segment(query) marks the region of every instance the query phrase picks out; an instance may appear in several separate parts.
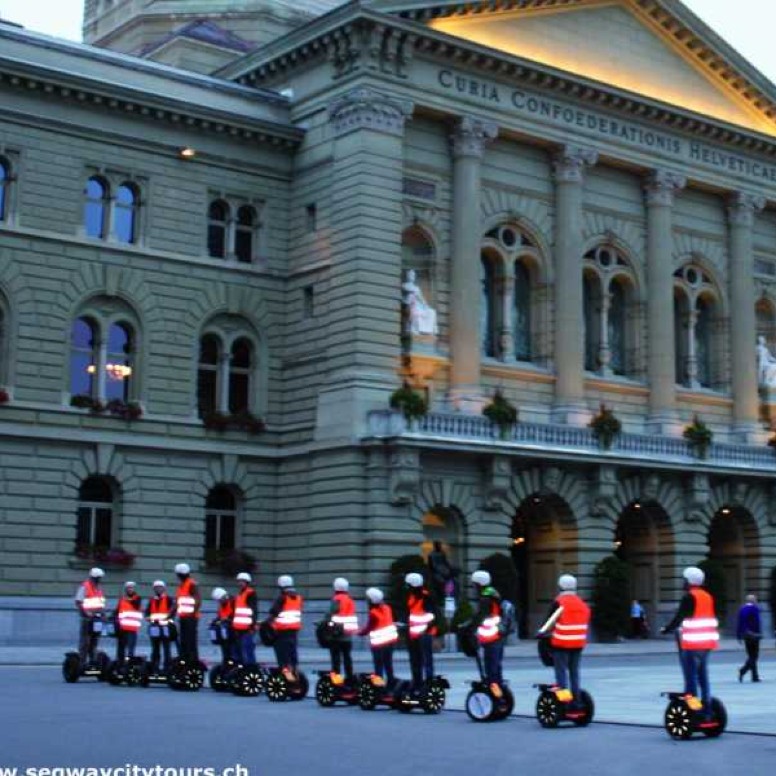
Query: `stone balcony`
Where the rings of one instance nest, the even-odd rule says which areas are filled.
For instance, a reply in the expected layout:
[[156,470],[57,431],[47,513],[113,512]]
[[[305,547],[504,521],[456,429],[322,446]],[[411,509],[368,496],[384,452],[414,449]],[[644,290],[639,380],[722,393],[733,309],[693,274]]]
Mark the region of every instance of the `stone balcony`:
[[401,414],[387,410],[369,412],[366,439],[394,440],[439,449],[457,449],[481,452],[485,450],[529,458],[539,456],[547,458],[596,463],[608,462],[628,466],[647,465],[651,468],[658,468],[741,474],[757,477],[772,477],[776,472],[776,452],[765,444],[759,445],[711,443],[705,458],[699,459],[687,441],[681,438],[623,432],[616,437],[610,449],[603,450],[590,428],[528,422],[519,422],[504,436],[484,417],[459,413],[430,413],[421,419],[408,423]]

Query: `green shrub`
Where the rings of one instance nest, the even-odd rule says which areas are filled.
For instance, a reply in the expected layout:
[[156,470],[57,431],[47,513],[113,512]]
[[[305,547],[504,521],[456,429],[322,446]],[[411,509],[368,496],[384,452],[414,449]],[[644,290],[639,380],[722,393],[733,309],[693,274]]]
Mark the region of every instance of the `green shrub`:
[[598,638],[602,640],[613,640],[628,633],[630,622],[630,565],[612,555],[599,562],[594,569],[594,581],[592,601],[592,621]]
[[716,614],[721,626],[725,621],[727,606],[727,580],[723,564],[719,560],[705,559],[697,565],[704,572],[705,576],[704,587],[712,596],[714,600]]
[[391,565],[389,571],[389,588],[386,596],[394,611],[395,617],[399,620],[406,621],[406,611],[405,600],[406,596],[404,582],[405,576],[409,573],[416,572],[422,575],[427,585],[429,578],[428,569],[421,555],[408,554],[398,557]]
[[518,601],[519,591],[519,578],[511,557],[501,553],[495,553],[480,560],[479,567],[491,574],[492,583],[503,599],[507,599],[514,604]]

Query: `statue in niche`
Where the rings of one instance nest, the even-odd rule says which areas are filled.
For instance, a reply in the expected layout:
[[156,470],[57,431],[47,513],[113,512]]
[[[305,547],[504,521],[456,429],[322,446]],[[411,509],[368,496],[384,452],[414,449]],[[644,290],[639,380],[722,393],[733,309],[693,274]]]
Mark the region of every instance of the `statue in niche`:
[[761,335],[758,338],[757,350],[758,368],[758,381],[761,386],[767,388],[776,388],[776,359],[771,353],[766,343],[766,338]]
[[405,281],[402,285],[403,301],[407,311],[407,318],[409,333],[415,335],[437,335],[437,313],[427,302],[422,291],[416,282],[416,271],[411,269],[406,272]]

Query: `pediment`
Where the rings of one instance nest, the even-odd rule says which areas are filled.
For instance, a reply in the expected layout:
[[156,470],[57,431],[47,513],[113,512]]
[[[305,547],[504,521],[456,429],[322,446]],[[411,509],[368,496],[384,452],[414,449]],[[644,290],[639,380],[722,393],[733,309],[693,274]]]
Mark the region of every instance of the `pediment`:
[[[424,3],[417,0],[396,3],[380,0],[371,4],[376,10],[410,17],[442,33],[486,47],[543,64],[736,125],[771,135],[776,134],[776,88],[680,3],[646,3],[642,0],[575,0],[486,3]],[[668,7],[657,13],[656,5]],[[670,15],[679,6],[680,14]]]

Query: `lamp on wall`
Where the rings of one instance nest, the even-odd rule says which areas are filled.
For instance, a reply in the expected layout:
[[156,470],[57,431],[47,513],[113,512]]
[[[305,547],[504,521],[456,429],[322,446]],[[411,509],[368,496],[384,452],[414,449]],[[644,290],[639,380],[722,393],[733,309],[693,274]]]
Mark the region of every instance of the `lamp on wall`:
[[179,148],[178,153],[180,159],[187,160],[191,160],[195,158],[197,154],[197,150],[190,146],[186,146]]

